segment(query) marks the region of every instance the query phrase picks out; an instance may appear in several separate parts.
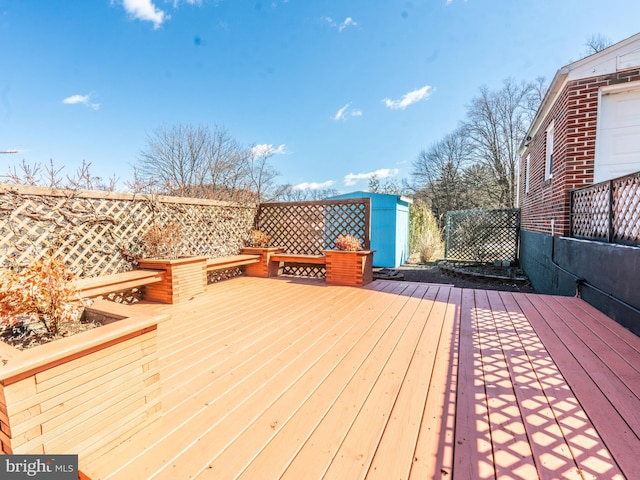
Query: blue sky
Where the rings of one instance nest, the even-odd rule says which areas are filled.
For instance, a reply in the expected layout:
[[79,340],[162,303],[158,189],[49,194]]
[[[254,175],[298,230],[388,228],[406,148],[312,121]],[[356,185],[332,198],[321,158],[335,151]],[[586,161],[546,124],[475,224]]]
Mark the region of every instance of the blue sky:
[[93,175],[128,179],[149,134],[159,126],[180,123],[223,126],[241,143],[273,150],[272,164],[281,174],[277,182],[309,187],[331,187],[343,192],[366,189],[369,174],[398,179],[409,177],[413,160],[423,150],[455,128],[482,84],[497,89],[506,77],[527,81],[543,75],[549,82],[559,67],[583,57],[587,36],[600,33],[615,43],[640,31],[640,2],[634,0],[263,0],[0,0],[0,151],[19,151],[12,155],[0,155],[0,174],[4,174],[9,164],[53,161],[71,174],[83,160],[91,162]]

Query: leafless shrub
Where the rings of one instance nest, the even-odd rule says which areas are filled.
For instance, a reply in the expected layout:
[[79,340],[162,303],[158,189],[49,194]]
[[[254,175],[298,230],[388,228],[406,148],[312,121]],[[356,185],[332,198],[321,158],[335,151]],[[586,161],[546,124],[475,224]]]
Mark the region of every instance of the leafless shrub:
[[141,238],[142,243],[141,254],[141,258],[162,258],[175,259],[185,255],[185,249],[183,233],[183,228],[179,223],[172,220],[167,222],[161,222],[157,220],[145,231]]
[[0,175],[0,179],[7,183],[30,186],[42,186],[52,188],[71,190],[89,190],[114,191],[117,185],[118,179],[115,175],[111,177],[105,182],[102,177],[95,176],[90,172],[91,163],[84,161],[82,163],[73,174],[63,174],[64,167],[57,167],[51,158],[49,163],[44,165],[38,162],[30,163],[23,159],[19,165],[8,166],[8,173],[4,175]]

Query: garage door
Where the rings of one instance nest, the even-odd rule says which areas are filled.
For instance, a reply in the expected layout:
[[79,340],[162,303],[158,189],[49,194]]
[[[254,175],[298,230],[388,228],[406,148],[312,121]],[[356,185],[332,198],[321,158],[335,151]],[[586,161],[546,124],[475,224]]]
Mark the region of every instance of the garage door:
[[596,141],[596,154],[594,172],[594,184],[628,174],[640,171],[640,86],[630,90],[607,93],[602,92],[601,98]]

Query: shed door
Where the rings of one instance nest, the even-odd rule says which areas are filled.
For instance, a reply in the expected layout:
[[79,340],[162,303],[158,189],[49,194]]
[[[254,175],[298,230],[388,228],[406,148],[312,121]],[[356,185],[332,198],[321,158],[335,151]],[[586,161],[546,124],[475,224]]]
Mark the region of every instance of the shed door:
[[633,89],[608,93],[602,91],[598,121],[598,127],[596,141],[596,153],[594,171],[594,183],[596,183],[640,171],[640,85]]

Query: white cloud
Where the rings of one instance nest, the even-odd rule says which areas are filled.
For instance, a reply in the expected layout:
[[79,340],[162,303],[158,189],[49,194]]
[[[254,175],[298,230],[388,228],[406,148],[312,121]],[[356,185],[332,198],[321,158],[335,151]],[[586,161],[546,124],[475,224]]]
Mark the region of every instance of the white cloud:
[[359,24],[350,17],[347,17],[340,25],[337,29],[341,32],[346,28],[350,26],[356,26]]
[[337,27],[337,23],[334,21],[332,17],[326,16],[328,17],[323,17],[322,20],[323,21],[332,27]]
[[347,17],[344,21],[339,24],[330,16],[322,17],[323,22],[328,24],[331,28],[337,28],[339,32],[341,32],[348,27],[356,26],[359,24],[351,17]]
[[285,148],[285,144],[282,144],[276,147],[271,144],[259,144],[251,148],[251,152],[256,156],[268,156],[278,154],[284,154],[288,153]]
[[87,106],[92,108],[95,110],[99,110],[100,104],[91,102],[91,94],[85,95],[76,94],[68,97],[62,100],[62,104],[72,105],[79,104]]
[[347,174],[344,178],[344,186],[352,186],[356,184],[358,180],[367,180],[374,176],[375,176],[379,179],[383,179],[389,177],[397,175],[400,171],[397,169],[391,169],[386,168],[382,169],[379,169],[375,171],[366,173],[361,173],[355,174],[351,173]]
[[409,106],[413,104],[423,100],[427,100],[433,92],[433,88],[428,85],[413,91],[407,93],[400,98],[401,99],[393,100],[387,98],[383,100],[386,106],[391,109],[405,109]]
[[202,0],[174,0],[173,2],[173,6],[174,8],[178,8],[182,2],[186,3],[189,5],[194,5],[201,6],[202,4]]
[[292,189],[295,190],[321,190],[326,189],[332,186],[335,182],[331,180],[324,182],[320,183],[316,182],[304,182],[293,186]]
[[349,102],[337,111],[333,118],[335,121],[341,120],[345,120],[349,117],[357,117],[362,116],[362,111],[356,109],[350,110],[351,102]]
[[[155,6],[152,0],[123,0],[123,6],[129,15],[136,19],[144,21],[151,21],[154,25],[154,29],[158,29],[164,22],[171,17]],[[193,0],[187,3],[194,3]]]

